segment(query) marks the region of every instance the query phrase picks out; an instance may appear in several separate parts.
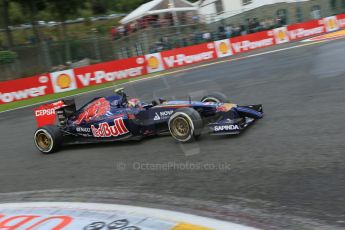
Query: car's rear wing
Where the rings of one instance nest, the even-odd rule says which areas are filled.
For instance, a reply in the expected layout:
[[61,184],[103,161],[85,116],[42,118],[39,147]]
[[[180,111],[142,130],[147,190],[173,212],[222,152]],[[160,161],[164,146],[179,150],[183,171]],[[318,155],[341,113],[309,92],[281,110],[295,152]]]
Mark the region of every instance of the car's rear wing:
[[[74,100],[62,100],[48,104],[46,104],[39,106],[40,107],[34,109],[34,112],[38,128],[48,125],[54,125],[58,124],[63,125],[69,115],[71,115],[76,109]],[[56,122],[58,121],[59,123]]]

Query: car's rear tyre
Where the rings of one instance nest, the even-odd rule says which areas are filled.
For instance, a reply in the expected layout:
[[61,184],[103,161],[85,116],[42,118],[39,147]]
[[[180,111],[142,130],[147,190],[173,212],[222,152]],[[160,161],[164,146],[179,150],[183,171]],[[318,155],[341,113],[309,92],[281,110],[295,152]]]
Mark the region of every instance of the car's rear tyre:
[[61,132],[57,126],[51,125],[47,125],[49,126],[44,126],[36,130],[35,134],[34,135],[34,140],[35,144],[39,151],[40,151],[45,154],[50,154],[56,152],[60,147],[62,143],[62,136]]
[[223,93],[217,92],[215,92],[210,94],[206,96],[204,96],[201,100],[201,102],[205,102],[222,103],[228,103],[230,102],[228,98]]
[[201,117],[199,113],[195,110],[191,108],[180,108],[182,109],[177,109],[172,115],[169,120],[168,124],[170,133],[175,140],[185,143],[194,141],[195,140],[201,135],[203,127],[203,122]]

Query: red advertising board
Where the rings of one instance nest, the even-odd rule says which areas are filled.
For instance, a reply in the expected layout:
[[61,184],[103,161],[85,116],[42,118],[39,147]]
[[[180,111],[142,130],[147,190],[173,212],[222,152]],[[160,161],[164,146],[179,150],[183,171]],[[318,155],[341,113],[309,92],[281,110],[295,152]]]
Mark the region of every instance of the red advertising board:
[[217,57],[214,43],[213,42],[211,43],[206,43],[198,45],[190,46],[188,47],[175,49],[161,52],[162,59],[165,69],[167,69],[179,67],[211,60],[216,59]]
[[345,14],[339,14],[341,15],[337,15],[337,19],[339,27],[341,28],[345,28]]
[[43,75],[39,76],[30,77],[2,82],[0,84],[0,104],[3,104],[23,100],[37,97],[42,96],[54,93],[51,84],[50,79],[47,75]]
[[107,62],[102,63],[74,69],[74,76],[76,80],[78,89],[85,87],[114,81],[124,79],[140,76],[147,73],[145,66],[145,60],[143,56],[138,57],[126,59]]
[[295,24],[287,26],[288,33],[290,41],[298,40],[309,37],[314,35],[318,35],[326,32],[326,30],[322,19],[318,20],[314,20],[303,23]]
[[230,39],[232,48],[234,54],[236,54],[261,48],[268,47],[274,45],[275,45],[275,40],[273,31],[269,30],[270,31],[265,31],[247,35],[243,36],[237,37]]

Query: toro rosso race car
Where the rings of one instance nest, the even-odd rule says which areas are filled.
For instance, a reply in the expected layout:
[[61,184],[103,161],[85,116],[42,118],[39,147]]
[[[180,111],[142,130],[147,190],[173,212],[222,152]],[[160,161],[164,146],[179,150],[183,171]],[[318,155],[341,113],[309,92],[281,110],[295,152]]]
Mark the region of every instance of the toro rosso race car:
[[52,153],[58,150],[62,145],[73,144],[107,142],[129,140],[138,140],[149,136],[170,135],[179,142],[190,142],[195,140],[207,129],[210,134],[215,135],[231,135],[240,133],[256,120],[263,118],[263,112],[262,105],[257,105],[241,106],[230,103],[226,97],[220,93],[215,93],[205,96],[199,101],[166,101],[162,99],[148,103],[141,102],[137,99],[129,99],[123,89],[117,89],[114,94],[106,97],[99,97],[95,98],[77,110],[74,100],[61,100],[57,102],[40,106],[39,108],[35,109],[35,114],[38,127],[34,134],[34,141],[37,148],[43,153]]

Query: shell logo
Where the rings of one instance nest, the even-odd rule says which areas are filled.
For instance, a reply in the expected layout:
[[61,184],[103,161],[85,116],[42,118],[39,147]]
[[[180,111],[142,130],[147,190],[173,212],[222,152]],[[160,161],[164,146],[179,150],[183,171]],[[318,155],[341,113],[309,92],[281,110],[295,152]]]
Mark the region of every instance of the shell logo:
[[217,55],[219,58],[228,57],[232,55],[233,55],[231,47],[231,44],[229,39],[223,39],[225,40],[216,41],[213,43],[216,51]]
[[152,53],[154,54],[149,54],[145,55],[146,65],[146,66],[148,73],[152,73],[164,70],[163,62],[162,58],[161,53]]
[[335,29],[336,27],[336,23],[334,18],[330,18],[327,23],[328,28],[331,30]]
[[326,28],[326,31],[329,32],[334,31],[338,29],[339,29],[338,21],[336,17],[334,16],[330,16],[332,17],[325,18],[323,23]]
[[149,67],[154,70],[159,68],[159,64],[160,64],[158,59],[156,58],[158,57],[152,56],[150,58],[149,56],[148,63]]
[[72,90],[77,89],[77,86],[74,71],[73,69],[68,69],[70,70],[65,70],[51,73],[50,75],[52,84],[54,89],[54,92],[58,93],[60,92],[64,92]]
[[229,49],[228,45],[224,42],[221,42],[219,45],[219,49],[222,54],[227,54],[229,50]]
[[276,43],[277,44],[282,44],[288,42],[289,42],[289,38],[287,28],[285,27],[282,27],[274,29],[272,35],[274,35]]
[[56,80],[57,84],[61,89],[65,89],[70,87],[72,82],[71,77],[68,75],[64,73],[58,76]]
[[285,31],[281,30],[279,30],[277,34],[277,38],[281,41],[285,41],[286,39],[286,35]]

